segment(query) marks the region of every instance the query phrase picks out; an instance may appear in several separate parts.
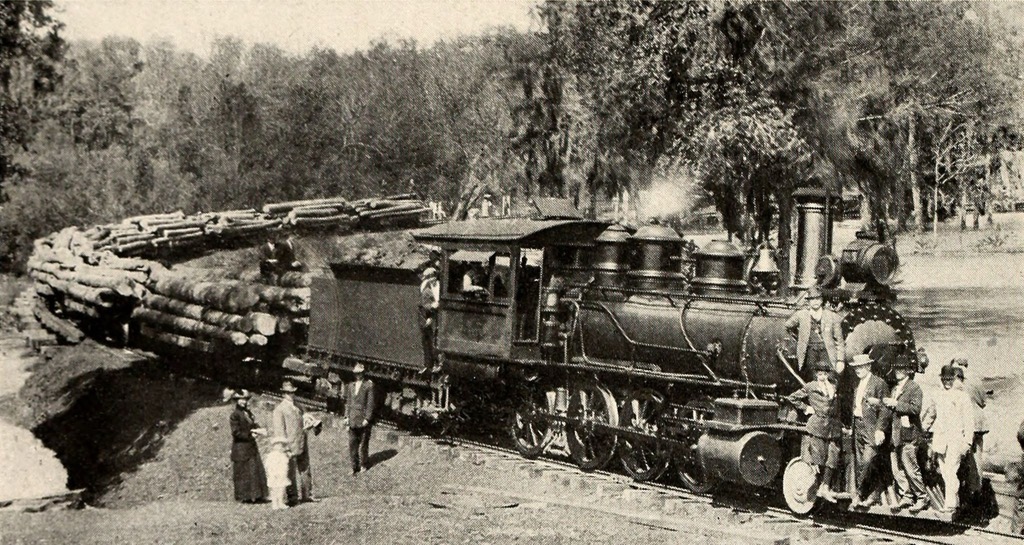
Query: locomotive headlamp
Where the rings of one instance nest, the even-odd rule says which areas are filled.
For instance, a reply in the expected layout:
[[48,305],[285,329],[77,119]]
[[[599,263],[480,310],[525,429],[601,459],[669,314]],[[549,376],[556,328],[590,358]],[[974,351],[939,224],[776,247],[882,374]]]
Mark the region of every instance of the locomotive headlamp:
[[883,285],[890,283],[899,266],[898,256],[894,248],[888,245],[877,242],[866,233],[859,232],[856,239],[843,250],[841,261],[842,276],[847,282],[872,283]]

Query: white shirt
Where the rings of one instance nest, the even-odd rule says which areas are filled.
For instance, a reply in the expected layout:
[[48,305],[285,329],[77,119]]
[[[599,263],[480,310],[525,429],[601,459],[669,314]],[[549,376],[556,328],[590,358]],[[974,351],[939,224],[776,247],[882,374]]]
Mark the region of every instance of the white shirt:
[[943,390],[935,395],[935,421],[932,429],[933,433],[932,450],[938,454],[948,454],[957,455],[965,453],[969,450],[973,440],[974,423],[973,412],[973,403],[967,395],[961,390],[954,388],[947,390]]
[[871,375],[869,374],[861,379],[858,384],[855,395],[853,412],[853,416],[863,418],[863,409],[862,409],[866,393],[866,389]]

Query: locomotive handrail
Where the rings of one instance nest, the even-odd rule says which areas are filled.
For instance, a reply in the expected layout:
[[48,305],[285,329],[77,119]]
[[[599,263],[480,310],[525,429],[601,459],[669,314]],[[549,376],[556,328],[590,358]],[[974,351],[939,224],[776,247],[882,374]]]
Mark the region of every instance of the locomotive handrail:
[[778,348],[776,354],[777,356],[787,370],[797,379],[801,386],[804,386],[806,382],[803,379],[792,367],[789,361],[782,352],[782,348]]
[[[720,385],[729,384],[733,386],[739,386],[748,387],[746,383],[729,380],[724,380],[717,376],[707,364],[705,354],[697,350],[642,342],[631,339],[624,329],[608,308],[601,303],[596,304],[606,313],[625,340],[632,345],[659,349],[663,349],[686,353],[691,353],[697,356],[698,360],[708,373],[707,377],[689,374],[675,374],[644,371],[631,368],[631,372],[637,372],[638,374],[655,373],[662,375],[685,377],[691,377],[701,380],[710,381],[706,385]],[[584,361],[590,364],[600,364],[587,357],[580,318],[580,303],[573,301],[569,301],[575,308],[573,329],[579,333],[581,351]]]
[[763,309],[774,308],[790,310],[794,308],[793,304],[782,301],[756,299],[741,296],[748,294],[735,294],[740,297],[729,297],[700,294],[690,292],[684,293],[674,293],[662,291],[637,289],[618,286],[596,286],[589,283],[566,282],[565,288],[575,288],[585,291],[595,289],[601,291],[602,295],[607,292],[615,292],[627,295],[641,295],[665,298],[675,307],[680,307],[676,299],[684,298],[686,304],[695,300],[725,303],[746,303]]

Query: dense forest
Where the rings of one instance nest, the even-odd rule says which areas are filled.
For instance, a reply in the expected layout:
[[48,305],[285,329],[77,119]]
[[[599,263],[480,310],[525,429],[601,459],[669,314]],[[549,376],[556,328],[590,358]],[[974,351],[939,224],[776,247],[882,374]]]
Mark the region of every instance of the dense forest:
[[381,41],[362,51],[341,54],[325,48],[292,55],[272,45],[220,38],[203,57],[159,41],[144,43],[111,36],[98,43],[66,42],[49,0],[0,3],[0,268],[18,268],[34,238],[68,225],[83,225],[146,212],[233,209],[275,200],[335,195],[358,197],[411,191],[453,207],[466,189],[480,184],[500,193],[572,197],[584,211],[624,190],[640,192],[666,180],[687,187],[719,208],[732,235],[759,240],[772,231],[774,211],[788,211],[791,190],[807,185],[861,190],[878,225],[921,229],[938,193],[940,207],[962,194],[984,202],[1002,150],[1016,149],[1021,62],[1015,34],[989,2],[666,2],[631,0],[590,3],[547,0],[536,7],[539,31],[526,33],[504,29],[429,45]]

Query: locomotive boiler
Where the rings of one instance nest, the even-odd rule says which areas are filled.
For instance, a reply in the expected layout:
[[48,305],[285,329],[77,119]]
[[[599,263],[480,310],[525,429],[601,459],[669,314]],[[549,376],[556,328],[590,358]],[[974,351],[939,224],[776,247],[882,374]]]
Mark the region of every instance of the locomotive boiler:
[[[635,480],[659,479],[671,466],[686,487],[702,492],[724,481],[754,487],[782,486],[789,507],[804,513],[816,500],[798,455],[802,427],[784,398],[798,388],[810,373],[798,366],[793,335],[784,325],[803,302],[804,291],[817,285],[841,316],[847,358],[868,352],[876,362],[876,373],[885,376],[896,358],[918,359],[912,333],[892,306],[896,297],[889,285],[899,263],[893,247],[862,233],[836,256],[832,250],[834,201],[823,191],[803,190],[796,192],[796,242],[794,263],[776,263],[768,249],[750,254],[723,240],[694,249],[669,227],[652,223],[634,231],[617,224],[577,219],[491,219],[446,223],[413,233],[417,241],[440,248],[441,295],[435,348],[445,371],[425,375],[421,330],[415,319],[420,292],[414,271],[336,265],[333,278],[317,279],[312,288],[312,313],[304,356],[287,364],[317,378],[329,396],[346,370],[357,361],[369,363],[369,373],[388,390],[384,404],[402,414],[441,414],[460,405],[453,391],[486,390],[498,383],[516,395],[504,401],[512,411],[510,431],[520,453],[530,458],[552,450],[563,450],[584,470],[598,469],[617,459]],[[777,286],[779,266],[794,271],[791,286]]]

